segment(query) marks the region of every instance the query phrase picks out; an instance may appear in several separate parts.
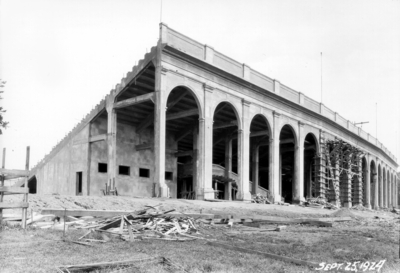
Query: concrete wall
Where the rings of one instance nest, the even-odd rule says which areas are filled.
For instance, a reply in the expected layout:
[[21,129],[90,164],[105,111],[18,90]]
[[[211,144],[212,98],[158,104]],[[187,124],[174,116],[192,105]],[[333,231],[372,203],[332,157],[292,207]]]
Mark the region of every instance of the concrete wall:
[[[152,143],[154,138],[152,129],[146,130],[139,135],[136,132],[135,127],[125,124],[118,123],[117,130],[117,141],[116,174],[115,185],[120,195],[130,195],[151,197],[153,193],[154,169],[154,154],[152,149],[148,149],[136,151],[135,146],[144,143]],[[100,173],[98,169],[98,164],[103,163],[107,164],[107,141],[98,141],[91,144],[90,169],[90,195],[101,195],[107,181],[107,173]],[[171,191],[170,193],[171,197],[176,197],[177,179],[176,159],[174,155],[176,151],[176,145],[169,134],[167,134],[167,146],[171,149],[166,151],[166,165],[165,170],[169,172],[173,172],[173,181],[166,181]],[[98,118],[91,126],[91,136],[95,136],[99,134],[103,134],[107,132],[107,118]],[[120,165],[130,167],[130,175],[120,175],[118,171]],[[139,168],[150,169],[150,177],[147,178],[139,176]]]
[[44,165],[37,169],[36,175],[38,186],[38,193],[45,194],[57,193],[62,194],[69,194],[71,195],[76,193],[76,172],[83,172],[82,182],[83,186],[84,194],[86,193],[86,188],[87,178],[85,174],[87,171],[87,166],[88,144],[81,141],[83,139],[88,139],[89,135],[89,126],[87,125],[66,143],[62,149]]

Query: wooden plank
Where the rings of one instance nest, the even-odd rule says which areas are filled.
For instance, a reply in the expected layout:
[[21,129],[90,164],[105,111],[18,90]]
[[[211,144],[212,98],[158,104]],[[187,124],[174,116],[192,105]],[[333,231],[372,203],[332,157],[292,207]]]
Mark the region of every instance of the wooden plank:
[[130,106],[141,103],[151,100],[152,101],[154,101],[155,93],[156,92],[151,92],[153,93],[149,93],[131,98],[121,101],[114,103],[113,107],[116,109]]
[[155,146],[154,145],[153,143],[145,143],[143,144],[135,145],[135,149],[136,151],[145,150],[151,149]]
[[139,258],[134,260],[120,261],[110,262],[94,263],[90,264],[72,265],[59,266],[58,269],[62,272],[73,272],[92,271],[98,269],[105,268],[118,267],[131,265],[136,263],[151,262],[155,262],[160,263],[164,260],[163,259],[162,257],[151,257],[147,258]]
[[175,157],[180,157],[189,156],[193,157],[193,150],[188,150],[190,151],[184,151],[175,153]]
[[25,202],[13,203],[9,203],[1,202],[0,205],[0,209],[5,209],[22,208],[27,208],[29,207],[29,203]]
[[107,140],[107,134],[102,134],[94,136],[93,136],[89,138],[89,142],[95,142],[100,141]]
[[9,193],[21,194],[25,193],[29,193],[29,189],[27,189],[20,187],[0,187],[0,192]]
[[29,174],[30,172],[26,170],[22,170],[10,169],[1,168],[0,171],[0,175],[4,175],[5,177],[5,179],[11,179],[10,177],[16,178],[17,177],[22,177],[29,176]]
[[257,251],[255,250],[247,249],[230,245],[224,244],[221,243],[208,241],[207,244],[212,246],[221,247],[225,249],[233,250],[242,252],[247,253],[260,255],[265,257],[296,264],[301,265],[312,267],[319,267],[318,263],[306,261],[288,257],[278,255],[270,253]]
[[233,121],[220,123],[214,123],[213,128],[214,129],[219,129],[235,126],[239,125],[238,124],[236,120]]

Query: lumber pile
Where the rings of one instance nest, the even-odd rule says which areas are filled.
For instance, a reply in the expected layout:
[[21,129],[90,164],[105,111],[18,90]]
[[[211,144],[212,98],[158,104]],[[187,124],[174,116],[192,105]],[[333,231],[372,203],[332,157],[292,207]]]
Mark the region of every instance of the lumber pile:
[[116,236],[123,240],[129,241],[149,239],[183,241],[192,240],[200,238],[189,234],[198,234],[198,230],[194,218],[183,214],[169,215],[175,210],[161,211],[156,207],[147,207],[141,210],[115,216],[111,217],[99,217],[87,216],[79,217],[67,216],[63,222],[59,221],[55,221],[52,223],[44,222],[44,224],[37,222],[32,225],[37,226],[43,229],[48,228],[63,230],[70,229],[88,229],[89,231],[78,240],[86,241],[90,239],[85,239],[90,233],[95,232],[103,233],[112,236]]

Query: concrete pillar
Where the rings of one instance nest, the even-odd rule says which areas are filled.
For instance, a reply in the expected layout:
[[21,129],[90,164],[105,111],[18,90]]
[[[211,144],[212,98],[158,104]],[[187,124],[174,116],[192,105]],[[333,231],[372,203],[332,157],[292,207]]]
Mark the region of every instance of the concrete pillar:
[[259,147],[258,145],[254,147],[252,153],[252,160],[253,158],[252,165],[252,183],[253,181],[252,188],[253,186],[252,191],[253,194],[257,194],[258,187],[259,183]]
[[269,187],[270,191],[274,198],[274,202],[281,201],[280,192],[280,168],[279,161],[280,149],[279,145],[280,143],[279,139],[280,135],[280,114],[274,111],[273,113],[272,136],[270,142],[270,149],[269,172]]
[[[229,134],[225,140],[225,177],[230,178],[230,174],[232,170],[232,140]],[[224,198],[226,200],[232,200],[231,193],[231,183],[226,183],[225,186],[224,193],[225,191]]]
[[383,173],[383,178],[382,182],[383,181],[382,185],[383,189],[382,197],[383,203],[383,207],[386,208],[387,206],[387,174],[386,169]]
[[312,165],[314,164],[313,159],[311,159],[309,164],[308,165],[307,179],[307,191],[306,196],[307,198],[311,198],[312,196],[312,180],[313,176],[312,169]]
[[106,108],[108,117],[107,126],[107,149],[108,153],[107,172],[107,183],[109,189],[114,185],[116,176],[116,154],[117,144],[116,140],[117,128],[117,114],[113,106],[114,100],[114,96],[110,95],[112,96],[107,97],[107,104]]
[[383,178],[382,173],[380,173],[378,178],[379,180],[379,207],[382,208],[384,207],[383,198]]
[[199,178],[197,174],[198,174],[199,168],[199,160],[198,152],[199,154],[198,147],[198,139],[199,139],[198,135],[198,131],[199,131],[198,127],[195,127],[193,131],[193,149],[192,162],[193,166],[192,173],[192,191],[196,189],[197,189],[198,179]]
[[364,200],[364,205],[365,207],[370,209],[371,207],[371,194],[370,175],[370,165],[368,164],[369,160],[368,155],[366,158],[367,163],[363,171],[364,185],[365,188],[364,193],[365,193]]
[[240,180],[238,191],[238,200],[251,200],[251,195],[249,187],[249,152],[250,134],[249,127],[250,129],[249,110],[250,102],[246,101],[243,98],[242,103],[242,130],[238,129],[238,173]]
[[213,142],[213,114],[211,110],[211,107],[213,99],[213,87],[205,84],[203,85],[204,91],[204,120],[199,120],[200,126],[200,133],[202,130],[205,134],[201,134],[202,152],[202,163],[203,169],[202,171],[203,179],[199,180],[199,184],[204,181],[197,193],[197,199],[214,199],[214,191],[212,187],[212,165],[213,160],[212,156]]
[[169,197],[169,190],[165,182],[165,173],[166,129],[166,102],[167,98],[166,93],[166,82],[165,78],[166,72],[162,69],[161,62],[161,43],[158,46],[158,51],[156,60],[155,83],[155,96],[154,119],[154,182],[156,185],[156,196],[163,197]]
[[372,175],[373,185],[373,209],[377,210],[378,208],[379,210],[379,192],[378,187],[379,189],[378,175],[377,173],[373,173]]
[[297,140],[295,144],[294,159],[294,165],[293,198],[293,203],[300,203],[305,201],[304,196],[304,143],[303,139],[304,131],[304,123],[298,121],[298,135]]

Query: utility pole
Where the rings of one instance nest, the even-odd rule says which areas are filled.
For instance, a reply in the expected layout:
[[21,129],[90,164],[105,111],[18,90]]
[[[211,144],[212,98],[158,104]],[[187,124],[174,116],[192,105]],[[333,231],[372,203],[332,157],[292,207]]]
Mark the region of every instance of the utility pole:
[[322,86],[323,88],[322,81],[322,52],[320,53],[321,55],[321,103],[323,103],[323,89]]

